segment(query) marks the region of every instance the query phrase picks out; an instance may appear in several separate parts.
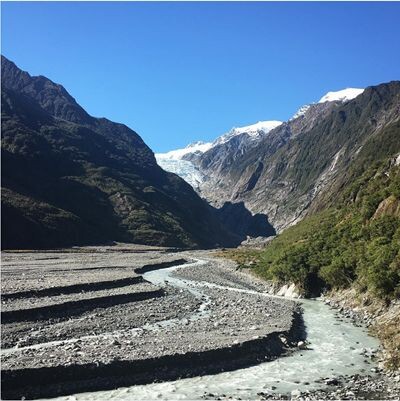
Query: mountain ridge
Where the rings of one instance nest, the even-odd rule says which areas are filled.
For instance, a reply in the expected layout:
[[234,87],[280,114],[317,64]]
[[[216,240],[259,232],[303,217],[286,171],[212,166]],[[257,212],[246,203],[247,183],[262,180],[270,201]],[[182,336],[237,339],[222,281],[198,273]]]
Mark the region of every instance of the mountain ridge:
[[156,245],[195,247],[210,247],[237,244],[241,240],[221,224],[212,208],[196,194],[192,188],[182,179],[161,169],[157,164],[153,153],[136,133],[124,125],[92,117],[82,109],[63,87],[43,77],[32,77],[2,56],[2,222],[3,248],[40,248],[90,244],[113,241],[135,242]]
[[[201,140],[196,141],[189,144],[184,148],[158,153],[156,155],[164,156],[170,158],[181,158],[188,153],[193,153],[198,152],[204,153],[210,149],[214,145],[220,144],[229,140],[229,135],[232,133],[239,135],[243,133],[254,133],[258,131],[267,133],[283,123],[283,121],[273,120],[267,120],[240,127],[234,127],[226,133],[219,136],[211,142],[205,142]],[[317,103],[323,103],[326,101],[334,101],[345,102],[351,100],[363,92],[365,89],[353,88],[346,88],[342,90],[327,92]],[[298,110],[288,121],[292,120],[303,115],[307,111],[309,107],[315,103],[305,105],[301,106]],[[193,152],[188,151],[193,147]],[[180,152],[184,150],[186,152]]]
[[[363,141],[374,135],[374,123],[378,130],[396,120],[399,114],[397,100],[398,80],[389,83],[363,89],[350,88],[340,91],[327,93],[319,102],[307,105],[293,117],[261,137],[255,146],[248,147],[235,138],[222,147],[213,147],[200,154],[184,154],[183,159],[190,160],[204,178],[198,186],[198,192],[212,204],[219,208],[226,202],[243,202],[252,213],[265,213],[276,229],[280,231],[302,219],[309,210],[317,209],[320,201],[330,186],[340,185],[338,176],[342,170],[344,176],[351,159],[359,150],[344,131],[354,132],[353,137]],[[309,155],[310,149],[325,148],[324,138],[328,138],[328,142],[335,143],[336,150],[320,156],[318,161],[317,154]],[[396,97],[389,106],[387,101],[392,94]],[[357,115],[363,119],[364,125],[357,124]],[[306,171],[314,171],[315,176],[307,175]],[[391,95],[385,88],[395,88]],[[361,99],[366,99],[365,104],[359,104]],[[345,122],[349,115],[352,123]],[[346,151],[346,146],[353,147]],[[299,181],[294,180],[293,173]],[[318,146],[310,138],[318,142]],[[331,184],[331,180],[339,182]],[[360,110],[363,106],[366,112]],[[305,167],[304,172],[299,171]]]

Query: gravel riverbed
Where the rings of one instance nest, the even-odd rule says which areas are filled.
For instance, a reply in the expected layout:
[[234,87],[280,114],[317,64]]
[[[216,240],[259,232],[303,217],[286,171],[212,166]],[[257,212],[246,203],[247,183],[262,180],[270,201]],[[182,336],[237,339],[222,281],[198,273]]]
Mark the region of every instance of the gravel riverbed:
[[[120,253],[117,247],[95,247],[53,252],[5,253],[3,259],[2,298],[2,394],[3,398],[29,398],[48,397],[90,390],[107,389],[122,385],[148,382],[222,371],[255,364],[289,351],[301,335],[301,319],[299,306],[293,301],[273,298],[256,292],[267,288],[258,280],[238,272],[227,262],[209,257],[198,263],[201,252],[184,252],[177,254],[161,249],[123,245]],[[154,283],[149,280],[151,273],[137,274],[138,271],[163,271],[169,269],[161,267],[182,263],[183,257],[188,263],[171,277],[169,282]],[[207,279],[210,283],[251,292],[228,291],[220,288],[195,285],[201,278],[201,271],[213,272]]]
[[[2,299],[2,395],[3,399],[52,397],[61,396],[65,399],[128,399],[148,395],[147,399],[158,398],[169,389],[169,400],[179,391],[197,399],[239,400],[251,393],[251,399],[261,400],[270,399],[399,399],[400,377],[395,374],[387,375],[373,362],[377,354],[376,350],[358,348],[360,344],[340,331],[342,323],[350,331],[350,318],[358,328],[364,324],[352,311],[344,310],[325,315],[327,306],[317,307],[321,302],[309,303],[314,313],[307,312],[307,319],[322,312],[336,336],[345,336],[336,343],[349,358],[343,362],[343,371],[355,372],[354,362],[359,360],[364,365],[358,374],[340,374],[340,358],[331,366],[321,359],[321,367],[328,375],[318,374],[313,355],[333,355],[325,338],[320,345],[314,335],[323,336],[323,325],[310,333],[311,343],[304,339],[309,327],[304,327],[300,307],[297,301],[270,296],[277,288],[243,271],[237,270],[234,262],[217,258],[209,251],[192,251],[178,252],[174,250],[121,244],[110,247],[90,247],[44,252],[7,252],[3,254]],[[304,375],[296,371],[304,365]],[[225,387],[225,392],[214,391]]]

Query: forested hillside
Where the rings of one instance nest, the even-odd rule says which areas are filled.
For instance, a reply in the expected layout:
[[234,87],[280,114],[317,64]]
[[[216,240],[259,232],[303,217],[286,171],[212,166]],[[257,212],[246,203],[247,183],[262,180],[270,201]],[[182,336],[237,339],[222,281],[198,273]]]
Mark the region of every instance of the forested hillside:
[[189,184],[176,175],[166,172],[157,165],[154,155],[138,134],[124,125],[88,115],[67,92],[63,87],[42,76],[34,77],[21,70],[13,63],[2,56],[2,247],[6,249],[13,248],[40,248],[103,243],[111,241],[133,242],[153,245],[199,247],[214,247],[219,244],[234,245],[241,240],[224,228],[210,206],[196,194]]
[[[319,211],[286,230],[272,241],[261,251],[238,251],[235,256],[244,266],[250,260],[256,261],[255,271],[265,278],[275,280],[281,283],[294,282],[306,296],[319,295],[323,290],[345,288],[355,285],[359,292],[368,292],[379,298],[388,300],[400,296],[400,167],[399,158],[378,159],[350,184],[343,188],[337,196],[337,203]],[[349,175],[354,175],[359,165],[357,162]],[[400,152],[399,145],[393,145],[393,153]],[[393,138],[388,134],[388,142]]]

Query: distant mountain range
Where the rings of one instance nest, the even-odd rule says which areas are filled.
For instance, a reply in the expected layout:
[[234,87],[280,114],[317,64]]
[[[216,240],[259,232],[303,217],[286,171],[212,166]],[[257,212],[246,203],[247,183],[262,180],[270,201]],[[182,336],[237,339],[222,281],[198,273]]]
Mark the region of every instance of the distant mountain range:
[[33,77],[2,56],[2,248],[44,248],[121,241],[147,244],[186,247],[236,246],[248,236],[270,236],[335,203],[343,188],[365,176],[366,169],[375,163],[395,163],[400,154],[400,82],[396,81],[362,89],[351,88],[326,94],[319,102],[303,106],[289,121],[262,121],[252,125],[233,129],[210,143],[196,142],[183,149],[155,155],[135,132],[124,125],[91,116],[59,85],[42,76]]
[[[237,128],[209,143],[156,155],[158,163],[166,169],[173,169],[175,173],[187,179],[201,195],[216,207],[220,207],[227,201],[232,203],[241,202],[253,213],[264,213],[278,232],[299,221],[311,211],[317,209],[334,197],[336,189],[348,179],[349,167],[361,157],[368,143],[378,138],[399,121],[399,105],[400,83],[396,81],[364,89],[349,88],[335,92],[329,92],[316,103],[304,106],[287,122],[265,122],[242,128]],[[394,157],[398,151],[394,148],[385,150],[385,156]]]
[[[218,184],[214,179],[216,175],[212,168],[205,167],[201,160],[212,159],[212,167],[221,167],[217,164],[226,165],[224,164],[234,163],[235,158],[247,152],[254,147],[272,130],[283,124],[282,121],[272,120],[274,121],[262,121],[248,126],[240,127],[234,127],[228,132],[218,137],[212,142],[206,142],[200,141],[194,142],[181,149],[174,150],[164,153],[156,153],[155,156],[158,163],[161,167],[180,176],[201,194],[208,188]],[[363,89],[352,88],[348,88],[343,90],[334,92],[329,92],[320,99],[318,103],[333,102],[345,102],[354,98],[363,92]],[[297,111],[289,121],[294,120],[304,115],[312,105],[304,105]],[[214,198],[210,197],[209,201],[214,202]],[[208,198],[207,193],[203,194]],[[222,199],[219,199],[218,205]],[[224,195],[223,201],[226,200]]]
[[155,155],[158,164],[166,170],[177,174],[183,178],[197,190],[201,192],[202,185],[208,178],[198,167],[196,161],[201,158],[204,153],[211,152],[214,148],[228,147],[234,143],[243,152],[249,147],[253,146],[268,132],[282,124],[282,121],[262,121],[249,126],[233,128],[227,133],[218,137],[215,141],[206,143],[201,141],[194,142],[182,149],[173,150],[166,153],[159,153]]

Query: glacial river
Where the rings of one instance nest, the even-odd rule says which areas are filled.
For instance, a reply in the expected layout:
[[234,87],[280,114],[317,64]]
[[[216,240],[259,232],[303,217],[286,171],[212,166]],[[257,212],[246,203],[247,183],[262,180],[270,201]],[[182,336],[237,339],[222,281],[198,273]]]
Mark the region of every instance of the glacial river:
[[[374,364],[367,358],[361,354],[363,350],[371,351],[379,346],[378,341],[367,334],[366,329],[354,326],[350,321],[339,321],[335,316],[335,312],[320,300],[300,300],[304,311],[303,315],[310,349],[295,352],[287,357],[283,357],[251,367],[223,373],[190,378],[167,382],[133,386],[114,390],[80,394],[59,398],[66,400],[196,400],[205,394],[226,395],[235,398],[250,399],[259,398],[256,393],[288,393],[296,389],[303,391],[325,387],[316,380],[360,373],[370,374]],[[180,266],[148,272],[143,275],[145,279],[157,285],[169,285],[187,289],[198,297],[202,297],[203,304],[191,319],[206,318],[208,298],[203,295],[201,289],[206,284],[177,278],[170,274]],[[239,291],[232,288],[224,287],[226,291]],[[198,260],[193,263],[198,265],[206,262]],[[175,321],[171,324],[180,324]]]

